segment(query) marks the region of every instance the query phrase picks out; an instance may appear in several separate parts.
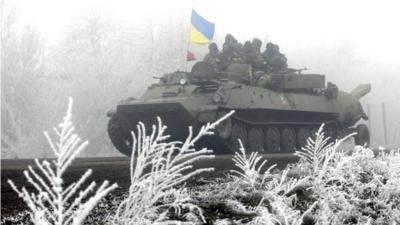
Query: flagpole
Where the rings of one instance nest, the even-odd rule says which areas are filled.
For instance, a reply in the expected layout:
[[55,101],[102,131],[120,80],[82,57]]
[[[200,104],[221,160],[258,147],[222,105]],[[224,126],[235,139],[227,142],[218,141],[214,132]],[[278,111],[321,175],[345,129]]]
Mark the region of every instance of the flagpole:
[[188,62],[187,58],[190,47],[190,42],[191,42],[190,38],[191,32],[190,33],[191,25],[191,21],[193,10],[193,5],[192,5],[190,13],[190,17],[188,29],[188,40],[186,52],[186,57],[185,72],[187,72]]
[[190,37],[189,35],[189,40],[187,46],[186,55],[186,59],[185,72],[187,72],[188,63],[188,59],[187,59],[189,51],[190,45]]

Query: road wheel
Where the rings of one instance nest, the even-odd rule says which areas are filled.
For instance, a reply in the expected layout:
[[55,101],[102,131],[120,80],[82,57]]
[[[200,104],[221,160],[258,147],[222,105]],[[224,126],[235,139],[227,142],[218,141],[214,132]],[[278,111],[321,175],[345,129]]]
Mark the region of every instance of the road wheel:
[[285,128],[282,130],[281,141],[282,141],[281,145],[284,151],[291,152],[292,152],[295,150],[296,146],[296,133],[294,128]]
[[265,132],[265,145],[264,143],[265,149],[269,152],[276,152],[280,151],[280,147],[281,139],[280,132],[278,128],[267,128]]
[[306,146],[307,142],[307,140],[311,135],[310,129],[305,128],[301,128],[297,130],[297,141],[298,149],[302,149],[301,148]]
[[248,138],[247,134],[247,130],[243,126],[236,124],[232,126],[231,143],[234,148],[234,150],[238,150],[240,147],[238,139],[240,139],[242,143],[245,148],[247,147],[247,138]]
[[[218,125],[216,129],[217,133],[222,139],[227,140],[230,136],[232,132],[232,127],[231,118],[227,118]],[[220,118],[226,114],[226,113],[222,114],[219,114],[218,118]]]
[[263,151],[264,147],[263,148],[264,142],[264,135],[262,129],[258,128],[250,128],[248,135],[248,143],[250,150],[254,152],[257,151]]
[[357,126],[356,129],[357,134],[354,136],[354,140],[356,145],[360,145],[364,146],[365,145],[368,147],[370,144],[370,135],[369,130],[367,126],[363,124],[361,124]]
[[328,138],[329,136],[329,142],[333,142],[336,141],[337,136],[336,135],[336,129],[332,126],[326,126],[324,129],[325,134],[325,138]]
[[107,130],[108,128],[108,134],[110,138],[112,143],[121,153],[125,155],[130,156],[132,151],[132,146],[131,139],[128,139],[124,134],[121,127],[121,123],[115,115],[109,119]]

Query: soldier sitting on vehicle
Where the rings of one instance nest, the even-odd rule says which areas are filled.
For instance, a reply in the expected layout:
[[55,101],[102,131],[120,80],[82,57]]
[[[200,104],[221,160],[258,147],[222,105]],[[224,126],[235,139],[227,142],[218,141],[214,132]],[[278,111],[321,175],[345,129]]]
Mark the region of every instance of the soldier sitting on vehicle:
[[266,62],[266,66],[264,70],[267,72],[278,73],[287,70],[287,60],[286,56],[279,51],[279,46],[270,42],[266,45],[266,49],[265,51],[262,55],[264,58]]
[[218,65],[218,69],[221,71],[225,70],[227,66],[228,66],[232,63],[237,63],[241,61],[238,53],[232,49],[232,47],[226,43],[224,43],[222,51],[218,54],[217,61]]
[[208,46],[209,50],[209,53],[204,57],[203,61],[209,64],[214,68],[216,69],[218,65],[218,58],[219,52],[217,44],[213,42]]
[[260,49],[262,44],[260,40],[255,38],[252,42],[248,41],[245,42],[241,56],[242,62],[251,65],[254,71],[258,71],[262,70],[265,66],[266,62],[262,56]]
[[266,62],[262,56],[261,52],[261,48],[262,44],[261,40],[254,38],[251,43],[252,49],[251,65],[255,71],[260,70],[262,70],[265,66]]
[[232,34],[227,34],[225,37],[225,43],[223,44],[227,44],[230,48],[235,54],[239,54],[242,50],[243,46],[236,40]]
[[243,47],[243,49],[241,53],[241,57],[243,62],[247,64],[251,64],[252,60],[253,62],[252,46],[250,41],[246,41]]

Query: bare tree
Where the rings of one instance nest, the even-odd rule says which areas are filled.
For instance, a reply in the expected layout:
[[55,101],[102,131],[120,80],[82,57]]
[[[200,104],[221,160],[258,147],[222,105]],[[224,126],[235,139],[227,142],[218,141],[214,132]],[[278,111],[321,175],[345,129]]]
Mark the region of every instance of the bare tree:
[[54,73],[59,75],[63,80],[64,86],[70,93],[64,93],[75,97],[79,116],[82,120],[78,123],[82,132],[88,132],[87,135],[95,144],[88,150],[88,156],[95,156],[109,147],[106,143],[106,113],[112,103],[121,98],[121,93],[125,90],[123,84],[129,82],[124,76],[118,73],[121,59],[124,54],[118,40],[119,35],[115,24],[99,12],[92,12],[87,16],[80,18],[76,21],[67,29],[64,39],[56,49],[56,53],[57,60]]
[[35,130],[36,126],[37,117],[36,99],[39,92],[37,84],[43,72],[43,42],[38,32],[33,27],[26,25],[20,33],[17,29],[18,22],[15,8],[7,5],[2,0],[1,5],[2,10],[1,35],[1,80],[2,78],[1,86],[2,90],[1,95],[2,116],[1,137],[2,152],[10,156],[17,157],[30,141],[28,140],[33,138],[32,134]]

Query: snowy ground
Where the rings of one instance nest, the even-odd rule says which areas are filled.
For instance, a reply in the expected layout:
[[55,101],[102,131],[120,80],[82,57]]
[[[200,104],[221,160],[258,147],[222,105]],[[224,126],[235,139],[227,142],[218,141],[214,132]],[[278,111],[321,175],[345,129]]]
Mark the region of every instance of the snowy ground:
[[[73,180],[84,171],[89,168],[93,169],[92,180],[99,181],[106,179],[112,182],[117,182],[120,187],[111,194],[106,197],[91,214],[88,219],[86,224],[95,224],[96,221],[102,221],[109,213],[114,211],[129,186],[129,157],[119,157],[117,158],[101,158],[79,159],[69,169],[66,175],[66,182],[68,183]],[[7,179],[11,179],[20,187],[27,184],[22,174],[23,170],[29,165],[33,165],[33,160],[2,160],[1,169],[1,225],[16,224],[28,224],[29,220],[28,212],[26,210],[26,206],[11,188],[7,182]],[[202,174],[201,183],[198,177],[190,180],[188,185],[197,189],[201,189],[201,184],[205,189],[208,183],[223,178],[225,173],[234,168],[232,160],[232,155],[217,155],[215,159],[206,161],[200,161],[195,163],[195,167],[214,167],[216,172]],[[295,162],[297,158],[290,154],[264,154],[264,158],[268,159],[269,164],[277,164],[282,168],[288,163]]]
[[[283,175],[281,169],[288,163],[293,163],[297,159],[291,155],[276,154],[263,156],[268,159],[267,169],[271,164],[277,163],[280,168],[273,170],[265,184],[257,188],[252,187],[240,180],[227,175],[230,169],[234,168],[232,161],[232,155],[217,156],[215,160],[198,162],[195,167],[211,166],[216,168],[216,172],[203,173],[201,177],[193,177],[186,182],[193,203],[201,207],[207,224],[252,224],[256,221],[265,220],[269,221],[271,215],[280,215],[278,211],[271,210],[278,201],[285,210],[293,210],[286,212],[304,212],[314,204],[319,201],[317,209],[313,210],[312,217],[303,218],[303,224],[325,224],[321,216],[330,213],[338,219],[343,218],[346,224],[385,224],[389,221],[393,222],[399,219],[396,213],[399,212],[398,184],[397,171],[400,167],[390,165],[398,165],[398,155],[392,157],[386,156],[372,157],[368,151],[350,155],[342,155],[341,161],[328,166],[327,175],[336,179],[341,177],[346,178],[346,184],[339,183],[332,187],[330,181],[321,186],[319,178],[313,174],[309,167],[304,170],[305,174],[300,173],[305,164],[299,164],[291,170],[291,175],[284,181],[283,185],[276,183]],[[92,179],[97,180],[107,179],[118,182],[121,187],[106,196],[89,215],[84,224],[89,225],[95,225],[106,224],[108,217],[114,213],[122,199],[126,197],[129,184],[129,163],[128,158],[116,158],[118,159],[80,160],[72,166],[67,174],[66,181],[76,179],[75,175],[90,167],[94,170]],[[2,191],[1,224],[30,224],[30,219],[25,206],[10,189],[5,181],[9,176],[19,185],[24,184],[21,174],[23,169],[29,161],[9,162],[2,163]],[[280,201],[264,199],[273,192],[276,198]],[[338,193],[339,197],[326,195],[325,191]],[[260,213],[260,209],[270,211],[265,214]],[[307,180],[304,187],[300,180]],[[387,201],[381,201],[386,195]],[[323,167],[318,167],[317,174]],[[344,169],[338,168],[339,163]],[[383,191],[388,194],[382,195]]]

